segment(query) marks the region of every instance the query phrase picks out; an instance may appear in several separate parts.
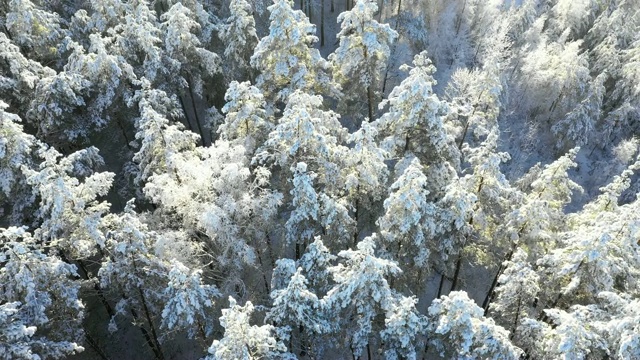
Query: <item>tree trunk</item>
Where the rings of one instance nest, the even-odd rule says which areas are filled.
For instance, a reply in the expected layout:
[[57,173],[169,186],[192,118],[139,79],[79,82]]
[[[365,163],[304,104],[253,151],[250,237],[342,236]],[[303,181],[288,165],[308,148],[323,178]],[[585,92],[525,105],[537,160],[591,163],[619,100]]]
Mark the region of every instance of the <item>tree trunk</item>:
[[190,120],[184,101],[183,96],[179,94],[178,98],[185,117],[186,122],[190,131],[193,132],[194,132],[193,127]]
[[437,294],[436,298],[440,298],[442,294],[443,285],[445,280],[445,276],[444,271],[441,275],[441,279],[440,280]]
[[[320,23],[320,37],[321,35],[320,42],[320,47],[324,46],[325,42],[324,20],[324,10],[325,0],[321,0],[320,15],[321,20]],[[333,0],[332,0],[332,4],[333,4]]]
[[461,263],[462,257],[461,253],[459,253],[456,261],[456,265],[454,273],[454,275],[452,283],[450,290],[450,292],[455,290],[458,280],[461,267]]
[[331,0],[330,6],[330,10],[332,14],[335,10],[335,7],[334,6],[335,0]]
[[[355,249],[356,244],[357,246],[359,232],[358,230],[358,226],[359,206],[359,201],[360,200],[356,199],[355,204],[354,218],[355,224],[355,230],[353,238],[353,245]],[[359,184],[357,188],[358,190],[359,193]]]
[[[156,359],[163,359],[163,355],[161,351],[157,349],[153,342],[149,333],[145,327],[141,325],[139,327],[144,338],[148,346],[150,347],[154,354]],[[132,308],[131,307],[130,312],[135,323],[139,322],[139,317],[136,311]],[[127,298],[123,293],[123,298]]]
[[[389,62],[386,67],[385,69],[385,73],[383,78],[382,95],[383,97],[385,92],[388,78],[388,74],[390,69],[391,63]],[[396,15],[396,20],[394,26],[394,30],[398,31],[400,20],[400,13],[402,4],[402,0],[398,0],[398,5]],[[391,55],[395,52],[395,42],[390,51]]]
[[[97,291],[99,299],[105,308],[109,316],[109,317],[113,317],[115,313],[113,309],[106,299],[104,295],[104,293],[98,282],[97,281],[94,285],[94,289]],[[89,275],[88,269],[82,260],[78,260],[79,267],[80,267],[85,275],[86,276],[84,276],[86,280],[90,280],[92,279]]]
[[164,356],[162,352],[161,346],[158,339],[157,335],[147,304],[146,299],[142,290],[138,287],[137,289],[143,306],[143,310],[148,323],[149,324],[153,341],[157,350],[157,356],[159,360],[164,360]]
[[204,134],[198,114],[195,102],[195,95],[193,92],[192,88],[192,84],[191,80],[188,84],[189,93],[191,100],[193,110],[196,123],[201,139],[202,146],[206,146]]
[[516,311],[516,315],[512,328],[509,339],[512,340],[514,336],[517,329],[519,319],[521,308],[521,304],[522,300],[521,297],[518,297],[518,303]]
[[373,112],[374,111],[373,106],[373,96],[372,85],[370,84],[367,88],[368,109],[368,113],[369,117],[368,121],[371,122],[373,122],[374,121]]
[[505,261],[510,261],[512,258],[514,252],[513,248],[507,255],[500,265],[496,274],[493,280],[489,290],[483,302],[484,315],[488,310],[490,304],[493,299],[494,294],[497,284],[499,276],[503,273],[504,269],[505,269],[504,264]]
[[124,138],[126,142],[127,147],[132,150],[133,150],[133,148],[130,143],[130,141],[128,137],[124,127],[120,118],[118,118],[117,122],[116,120],[118,127],[119,127]]
[[265,288],[265,290],[267,293],[268,295],[270,292],[270,287],[265,274],[264,269],[261,252],[260,251],[258,246],[256,246],[256,250],[260,267],[260,272],[261,272]]
[[86,341],[100,357],[103,360],[109,360],[108,356],[106,355],[102,349],[94,339],[85,331],[85,339]]

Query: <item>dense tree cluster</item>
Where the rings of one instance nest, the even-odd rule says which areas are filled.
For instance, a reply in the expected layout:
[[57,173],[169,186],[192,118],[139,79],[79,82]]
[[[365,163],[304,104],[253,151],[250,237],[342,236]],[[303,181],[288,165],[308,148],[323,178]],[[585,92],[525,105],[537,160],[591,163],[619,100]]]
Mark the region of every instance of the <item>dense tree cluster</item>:
[[474,358],[493,359],[640,359],[640,202],[637,198],[640,141],[640,5],[635,0],[417,0],[275,1],[251,0],[7,0],[0,3],[0,359],[116,358],[195,359],[290,359],[294,358],[399,359]]

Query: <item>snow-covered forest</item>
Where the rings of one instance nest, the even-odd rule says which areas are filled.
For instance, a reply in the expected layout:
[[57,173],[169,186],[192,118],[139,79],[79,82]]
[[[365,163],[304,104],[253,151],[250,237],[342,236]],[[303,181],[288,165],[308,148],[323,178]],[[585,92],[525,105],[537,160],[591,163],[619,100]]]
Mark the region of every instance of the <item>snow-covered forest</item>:
[[640,359],[640,158],[640,1],[627,0],[1,0],[0,5],[0,359],[100,359]]

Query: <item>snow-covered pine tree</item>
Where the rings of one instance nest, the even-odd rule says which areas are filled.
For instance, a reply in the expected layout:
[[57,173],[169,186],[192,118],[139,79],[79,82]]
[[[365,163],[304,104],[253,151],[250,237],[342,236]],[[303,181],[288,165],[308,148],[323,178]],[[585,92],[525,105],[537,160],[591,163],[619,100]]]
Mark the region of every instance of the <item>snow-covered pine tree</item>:
[[298,268],[291,277],[287,286],[283,289],[275,290],[271,293],[273,304],[267,315],[267,319],[274,321],[281,330],[287,333],[290,337],[296,335],[298,338],[301,356],[305,355],[309,350],[313,354],[314,335],[328,332],[331,328],[332,323],[326,313],[326,307],[324,301],[319,300],[317,296],[307,288],[307,280],[302,273],[302,268]]
[[311,288],[317,296],[324,296],[330,288],[330,278],[331,278],[329,269],[332,265],[337,256],[331,254],[328,248],[324,244],[321,237],[316,237],[314,241],[307,246],[305,253],[297,263],[302,270]]
[[13,225],[20,223],[23,217],[25,208],[35,200],[29,195],[30,190],[21,169],[22,165],[28,168],[32,166],[33,153],[37,140],[31,135],[25,133],[21,124],[21,119],[15,114],[6,111],[9,105],[0,99],[0,210],[7,217],[5,221],[0,222],[4,227],[6,222]]
[[[569,178],[568,170],[576,165],[574,160],[580,148],[574,148],[557,160],[541,169],[537,166],[533,167],[531,171],[521,179],[522,184],[527,190],[506,215],[498,231],[509,244],[503,251],[507,252],[503,259],[510,261],[517,247],[522,247],[533,258],[539,258],[556,247],[559,239],[554,234],[565,230],[563,207],[571,201],[571,196],[574,191],[582,191],[582,187]],[[504,269],[502,260],[483,303],[483,307],[487,309],[493,298],[498,279]]]
[[39,220],[34,236],[46,244],[53,247],[69,260],[86,259],[96,254],[99,249],[104,247],[106,226],[103,219],[108,216],[110,203],[100,200],[110,189],[115,174],[108,172],[94,172],[95,168],[104,164],[96,147],[78,151],[66,157],[61,157],[60,153],[53,149],[42,148],[37,152],[42,161],[37,170],[23,168],[27,183],[32,187],[34,193],[39,199],[39,208],[35,215]]
[[441,102],[433,91],[434,80],[432,75],[435,70],[425,51],[414,57],[413,68],[405,65],[401,69],[410,69],[409,76],[393,89],[387,100],[381,102],[381,107],[389,105],[388,111],[376,121],[376,126],[383,138],[382,147],[389,152],[391,157],[402,157],[408,154],[414,154],[426,168],[425,173],[429,182],[430,200],[435,202],[442,197],[444,187],[456,176],[456,171],[460,165],[460,153],[450,132],[445,126],[443,117],[446,113],[448,108],[445,103]]
[[390,47],[399,34],[387,24],[381,24],[375,20],[374,15],[378,8],[376,2],[368,0],[358,0],[352,8],[340,14],[337,20],[341,25],[341,29],[337,36],[340,43],[334,53],[329,56],[333,69],[334,78],[342,85],[347,102],[356,103],[366,97],[366,107],[368,111],[368,121],[374,121],[377,104],[377,89],[380,85],[381,76],[390,55]]
[[417,158],[412,158],[405,167],[402,173],[395,182],[391,185],[389,197],[384,201],[384,215],[378,219],[378,225],[380,229],[380,239],[384,245],[383,249],[390,257],[405,268],[409,278],[413,278],[417,275],[420,280],[430,272],[428,261],[436,235],[442,231],[441,225],[437,223],[438,209],[433,203],[428,201],[427,178],[422,170],[422,166]]
[[433,301],[428,310],[428,325],[427,336],[430,344],[434,345],[436,353],[443,357],[510,359],[518,359],[523,351],[512,344],[509,339],[509,332],[494,323],[493,319],[484,317],[482,308],[478,307],[463,291],[454,291],[447,295]]
[[219,340],[214,340],[208,351],[209,355],[203,359],[208,360],[260,359],[294,359],[293,355],[288,355],[286,347],[283,343],[276,338],[275,329],[272,325],[265,325],[259,326],[250,324],[251,316],[255,308],[251,302],[247,301],[244,306],[237,305],[236,301],[233,297],[229,297],[229,308],[223,309],[220,319],[220,324],[225,329],[223,337]]
[[495,319],[513,334],[516,333],[519,325],[522,320],[535,314],[534,307],[538,294],[541,291],[539,275],[533,270],[531,265],[528,261],[526,252],[521,249],[517,249],[511,259],[504,266],[505,269],[498,279],[498,285],[496,288],[496,298],[489,309]]
[[295,258],[299,260],[307,243],[311,241],[317,234],[320,206],[318,200],[318,195],[314,189],[313,182],[315,174],[308,172],[306,163],[300,161],[292,170],[293,174],[293,186],[291,191],[292,199],[291,203],[292,207],[292,211],[285,225],[286,231],[285,238],[288,245],[295,244]]
[[0,89],[3,94],[2,100],[8,104],[16,114],[26,120],[25,115],[29,108],[29,103],[33,95],[33,93],[40,79],[55,75],[54,70],[24,56],[21,52],[19,47],[12,42],[10,38],[4,32],[0,32],[0,70],[2,74],[0,77]]
[[[215,53],[207,49],[207,42],[202,42],[209,37],[207,33],[210,29],[203,27],[201,15],[180,2],[175,2],[168,11],[161,15],[162,27],[164,34],[164,44],[167,55],[171,58],[170,71],[180,76],[173,76],[174,90],[180,97],[185,116],[188,110],[193,115],[192,119],[195,123],[203,145],[211,144],[209,133],[206,131],[208,125],[200,115],[202,111],[197,104],[205,98],[205,94],[214,94],[219,87],[213,77],[220,72],[220,57]],[[204,24],[209,24],[208,13]],[[191,104],[185,105],[187,98]],[[194,3],[197,5],[201,6],[198,1]]]
[[251,4],[245,0],[231,0],[229,6],[230,15],[220,29],[218,35],[221,41],[226,44],[224,55],[229,68],[230,72],[227,76],[234,79],[253,79],[249,62],[251,56],[259,40],[256,31],[256,25]]
[[222,140],[232,141],[236,140],[243,144],[247,149],[248,156],[252,156],[255,150],[262,145],[273,128],[273,124],[265,110],[266,103],[262,92],[256,87],[247,82],[239,83],[233,80],[229,85],[225,97],[226,105],[222,108],[222,112],[226,114],[225,121],[218,128],[217,132],[219,133]]
[[65,37],[69,35],[68,31],[65,28],[65,20],[61,18],[59,14],[50,11],[36,2],[35,3],[29,0],[11,0],[7,2],[7,12],[3,14],[4,20],[4,25],[7,33],[16,45],[20,46],[23,53],[31,59],[44,63],[52,63],[60,59],[60,54],[64,51],[63,46]]
[[404,358],[409,359],[416,359],[416,348],[419,343],[417,339],[419,335],[424,334],[427,326],[427,319],[417,311],[416,306],[418,299],[415,297],[400,297],[390,304],[390,308],[386,310],[385,321],[385,329],[380,332],[381,340],[384,345],[386,358],[392,360]]
[[168,283],[169,264],[155,254],[153,250],[157,237],[157,233],[149,230],[148,226],[144,224],[134,210],[133,199],[127,205],[123,214],[112,218],[104,251],[105,255],[102,265],[98,272],[101,287],[111,295],[117,303],[115,307],[115,315],[111,318],[108,328],[110,332],[118,331],[117,318],[121,317],[130,318],[141,331],[146,342],[156,358],[164,359],[164,354],[160,343],[161,337],[158,331],[160,319],[164,305],[169,299],[165,298],[164,293]]
[[280,103],[286,101],[289,96],[297,90],[312,94],[332,95],[336,92],[329,75],[329,63],[321,56],[319,51],[311,46],[319,39],[314,35],[315,27],[301,10],[293,10],[293,0],[276,0],[273,5],[269,6],[270,16],[269,34],[261,39],[257,45],[250,61],[252,67],[259,72],[256,84],[268,98],[269,109],[273,109]]
[[[375,213],[375,203],[382,199],[387,190],[387,181],[390,174],[385,160],[387,153],[377,145],[376,139],[378,132],[372,124],[363,123],[360,129],[349,135],[348,140],[352,147],[346,148],[346,152],[342,156],[344,160],[340,175],[344,190],[353,208],[353,219],[356,225],[366,222],[367,217]],[[358,240],[359,227],[352,236],[354,245]]]
[[162,295],[167,299],[162,312],[161,328],[165,328],[169,331],[187,331],[188,337],[193,338],[197,334],[202,340],[206,340],[213,330],[213,322],[207,308],[212,308],[214,299],[221,295],[215,286],[203,284],[202,270],[198,269],[192,270],[173,258],[170,262],[171,267],[168,274],[168,283]]
[[401,271],[395,262],[377,257],[374,252],[378,241],[375,234],[359,242],[356,250],[343,250],[338,255],[344,262],[329,268],[336,284],[327,294],[324,298],[330,311],[337,315],[335,319],[338,323],[337,327],[340,331],[338,338],[347,343],[340,344],[351,349],[353,356],[360,357],[366,348],[369,357],[372,354],[370,340],[376,326],[374,320],[378,315],[382,315],[386,311],[390,311],[398,296],[390,287],[387,280],[387,276],[399,274]]
[[140,117],[136,120],[137,131],[135,137],[140,143],[139,148],[133,158],[134,162],[138,164],[139,172],[136,177],[137,182],[146,181],[150,176],[160,173],[174,173],[177,161],[177,157],[181,152],[192,151],[198,138],[196,134],[183,130],[183,126],[179,124],[171,124],[168,118],[177,116],[175,98],[171,98],[163,91],[152,88],[151,84],[143,79],[141,88],[131,100],[131,106],[137,101],[140,113]]
[[[343,144],[347,136],[347,129],[340,124],[339,115],[332,111],[326,111],[322,109],[322,97],[318,95],[310,95],[301,91],[297,91],[289,96],[287,104],[283,114],[275,128],[269,135],[263,146],[257,150],[253,162],[274,164],[285,173],[298,163],[303,162],[307,164],[308,170],[318,174],[317,183],[324,188],[324,192],[331,195],[339,192],[340,186],[337,182],[345,148]],[[281,186],[284,192],[288,192],[286,184]]]
[[84,305],[79,296],[81,281],[75,280],[78,276],[75,266],[64,262],[47,248],[43,242],[35,238],[23,228],[11,227],[6,229],[0,227],[0,281],[3,285],[0,289],[0,356],[9,359],[33,359],[60,358],[83,351],[82,343],[84,333],[82,322],[85,314]]

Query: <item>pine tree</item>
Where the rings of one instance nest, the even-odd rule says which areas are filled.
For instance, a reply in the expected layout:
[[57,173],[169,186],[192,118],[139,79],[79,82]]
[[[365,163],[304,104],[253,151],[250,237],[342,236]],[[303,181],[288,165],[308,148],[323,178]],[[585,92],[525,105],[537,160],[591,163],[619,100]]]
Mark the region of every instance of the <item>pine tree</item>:
[[291,334],[294,330],[298,330],[298,333],[301,350],[301,354],[305,354],[309,340],[313,340],[314,334],[321,334],[329,331],[332,324],[325,313],[326,309],[323,301],[319,300],[317,296],[306,287],[307,280],[302,273],[302,268],[298,268],[296,272],[292,275],[286,288],[273,291],[270,296],[273,300],[273,304],[267,315],[267,319],[274,321],[277,326],[284,329],[284,331]]
[[38,84],[41,79],[55,75],[55,71],[48,67],[46,67],[34,60],[24,56],[21,52],[19,47],[12,42],[5,32],[0,32],[0,60],[1,58],[0,67],[2,74],[0,77],[0,89],[3,93],[3,100],[15,110],[16,114],[27,120],[25,115],[29,107],[29,103]]
[[233,297],[229,297],[229,308],[222,310],[222,315],[220,318],[220,325],[225,328],[224,337],[219,340],[214,340],[211,346],[208,350],[209,354],[205,359],[209,360],[254,359],[271,359],[285,357],[286,347],[276,339],[274,332],[275,328],[271,325],[256,326],[258,325],[250,325],[250,318],[254,310],[254,305],[248,300],[244,306],[237,305],[236,301]]
[[[218,86],[213,86],[216,82],[212,81],[213,77],[220,72],[220,59],[217,54],[208,50],[206,46],[210,35],[208,27],[213,25],[209,24],[208,13],[200,14],[197,10],[201,8],[200,3],[195,1],[196,9],[191,9],[188,3],[177,2],[171,6],[167,12],[161,15],[162,27],[164,34],[164,44],[167,54],[171,59],[171,71],[179,75],[173,81],[175,90],[179,95],[185,115],[188,107],[193,115],[193,119],[197,127],[203,146],[209,144],[210,135],[205,131],[207,124],[200,117],[200,110],[197,104],[204,97],[205,89],[214,94]],[[187,98],[191,100],[191,107],[184,105]],[[196,36],[197,32],[201,32],[201,37]]]
[[171,268],[168,275],[169,280],[167,287],[164,291],[163,296],[168,299],[162,311],[162,316],[161,327],[165,328],[170,331],[174,331],[186,329],[189,337],[194,337],[197,332],[203,340],[212,332],[213,324],[206,309],[213,307],[213,299],[220,296],[219,291],[213,286],[204,284],[202,278],[202,270],[191,270],[177,260],[171,260]]
[[21,120],[17,115],[6,111],[8,104],[0,100],[0,180],[0,209],[8,210],[8,214],[11,223],[18,223],[21,219],[23,215],[23,211],[33,200],[28,193],[29,189],[24,176],[21,170],[22,166],[30,167],[32,162],[33,151],[36,144],[36,138],[23,132],[23,126],[20,124]]
[[226,105],[222,108],[222,112],[226,114],[225,122],[219,126],[217,131],[220,135],[221,139],[230,141],[235,140],[241,140],[247,149],[249,155],[253,155],[254,150],[262,145],[266,139],[267,135],[271,132],[273,125],[265,110],[266,103],[263,95],[259,89],[248,82],[239,83],[232,80],[225,95]]
[[511,260],[503,265],[505,269],[498,279],[498,286],[496,289],[496,298],[490,308],[491,312],[496,314],[495,318],[508,329],[513,334],[517,332],[520,321],[526,317],[531,317],[533,313],[533,306],[538,294],[541,290],[540,285],[540,277],[532,268],[527,259],[527,254],[521,249],[517,249]]
[[422,170],[422,166],[417,158],[413,158],[395,182],[391,185],[389,197],[384,202],[385,214],[377,221],[380,228],[380,238],[391,258],[413,270],[425,276],[429,271],[427,264],[430,254],[432,241],[441,230],[441,226],[436,222],[438,209],[434,204],[428,201],[427,179]]
[[85,314],[83,301],[79,299],[80,282],[73,279],[78,277],[75,266],[64,262],[47,248],[23,228],[12,227],[7,229],[0,228],[0,260],[3,265],[0,269],[0,281],[3,285],[0,290],[0,355],[6,358],[38,359],[43,358],[61,358],[85,350],[80,345],[84,334],[82,323]]
[[347,136],[347,130],[339,123],[339,115],[332,111],[322,111],[322,96],[307,94],[297,90],[289,98],[283,114],[275,128],[269,135],[263,146],[257,150],[253,162],[269,162],[286,171],[299,162],[305,162],[310,170],[318,175],[317,182],[324,187],[324,192],[331,194],[335,193],[339,184],[336,184],[339,173],[344,140]]
[[31,59],[43,62],[52,62],[58,59],[63,49],[63,40],[68,34],[67,30],[63,28],[65,22],[57,13],[48,11],[47,9],[29,0],[12,0],[7,2],[8,8],[5,17],[4,25],[12,39],[17,45],[21,47],[24,53]]
[[46,243],[56,248],[64,255],[74,260],[88,258],[96,254],[99,249],[105,246],[106,225],[103,219],[108,216],[110,204],[99,199],[107,194],[111,186],[114,174],[109,172],[93,172],[96,167],[104,164],[95,147],[78,151],[64,158],[54,149],[40,148],[39,155],[43,161],[37,170],[23,168],[27,182],[39,198],[39,208],[36,214],[40,221],[39,226],[33,234]]
[[291,191],[293,209],[286,223],[286,240],[289,245],[295,243],[296,253],[296,259],[301,258],[301,253],[307,243],[315,236],[319,218],[319,207],[318,196],[313,186],[313,180],[316,176],[312,173],[308,173],[306,163],[302,162],[296,165],[295,169],[291,169],[294,173],[293,182],[293,187]]
[[312,94],[333,94],[334,90],[329,77],[329,64],[312,45],[319,40],[315,35],[315,26],[311,24],[302,11],[292,9],[293,2],[289,0],[277,0],[268,9],[270,13],[269,35],[260,39],[250,60],[251,66],[259,72],[256,84],[268,96],[271,109],[278,102],[283,102],[293,93],[297,90]]
[[226,19],[226,24],[222,26],[218,35],[222,41],[226,44],[224,54],[231,70],[231,74],[237,74],[244,77],[246,71],[250,71],[249,59],[259,40],[257,34],[255,20],[252,14],[252,7],[250,3],[245,0],[232,0],[229,5],[230,16]]
[[109,290],[117,301],[115,312],[109,324],[109,331],[114,332],[118,330],[117,317],[131,317],[134,323],[141,331],[147,344],[153,352],[156,358],[164,359],[164,355],[160,341],[161,337],[158,332],[158,317],[162,312],[165,302],[169,300],[164,297],[163,291],[167,288],[169,268],[167,262],[153,253],[153,247],[157,234],[149,229],[134,212],[133,199],[127,203],[124,214],[112,219],[111,227],[104,251],[106,255],[98,272],[101,287]]
[[328,248],[324,244],[321,237],[316,237],[314,241],[307,246],[305,254],[298,261],[298,266],[303,269],[303,273],[317,296],[324,296],[330,288],[330,278],[331,278],[329,269],[332,265],[337,256],[331,254]]
[[[391,29],[388,24],[380,24],[374,18],[374,14],[377,10],[377,3],[367,0],[358,0],[353,8],[340,14],[337,20],[341,25],[341,31],[336,35],[341,44],[329,58],[333,67],[334,78],[342,85],[345,94],[351,94],[347,100],[354,100],[361,99],[366,96],[368,112],[368,121],[374,121],[377,98],[376,89],[379,84],[380,78],[390,54],[390,46],[398,36],[397,32]],[[366,94],[361,91],[356,89],[366,89]]]
[[[348,339],[350,347],[355,357],[361,356],[366,347],[370,355],[369,342],[370,336],[374,330],[374,320],[377,315],[392,309],[396,296],[395,292],[391,289],[387,281],[387,276],[399,274],[401,271],[395,262],[376,257],[374,253],[377,240],[375,234],[359,242],[356,250],[343,250],[337,255],[345,260],[336,266],[329,268],[336,284],[325,296],[328,308],[340,314],[339,320],[348,322],[339,327]],[[347,319],[356,319],[354,323]]]
[[428,310],[428,316],[429,322],[427,335],[430,343],[434,345],[441,357],[447,356],[460,357],[503,359],[517,359],[522,352],[519,348],[511,344],[509,340],[509,332],[494,323],[492,319],[483,317],[483,310],[470,300],[465,292],[459,291],[453,291],[447,296],[434,300]]
[[402,297],[390,305],[390,309],[387,310],[385,321],[385,329],[380,332],[381,338],[386,347],[385,354],[386,359],[396,359],[400,358],[415,359],[416,355],[417,337],[425,331],[427,324],[426,318],[416,310],[417,298],[413,297]]
[[456,148],[453,140],[445,128],[443,118],[448,108],[433,92],[433,86],[435,82],[432,75],[435,70],[425,51],[415,56],[412,68],[406,65],[400,69],[409,70],[409,76],[393,89],[387,100],[381,102],[381,107],[389,105],[388,111],[378,120],[376,125],[384,139],[382,144],[385,149],[389,151],[392,157],[399,157],[409,152],[415,153],[426,166],[438,162],[448,161],[455,169],[458,165],[459,152]]

